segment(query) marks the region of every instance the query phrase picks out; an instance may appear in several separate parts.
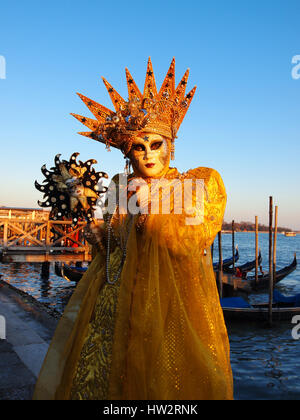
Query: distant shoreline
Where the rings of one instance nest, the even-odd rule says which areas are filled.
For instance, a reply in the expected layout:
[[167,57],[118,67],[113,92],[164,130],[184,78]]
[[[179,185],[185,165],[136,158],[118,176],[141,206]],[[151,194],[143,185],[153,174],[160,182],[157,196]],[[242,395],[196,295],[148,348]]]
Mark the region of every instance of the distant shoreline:
[[[255,231],[251,230],[253,231],[234,231],[236,233],[255,233]],[[232,231],[226,230],[222,231],[222,233],[227,234],[231,234],[232,232]],[[269,231],[258,231],[258,233],[269,233]],[[295,231],[297,232],[292,232],[299,236],[300,232]],[[278,234],[280,234],[284,235],[286,233],[284,232],[278,232]],[[291,232],[286,232],[289,233]]]

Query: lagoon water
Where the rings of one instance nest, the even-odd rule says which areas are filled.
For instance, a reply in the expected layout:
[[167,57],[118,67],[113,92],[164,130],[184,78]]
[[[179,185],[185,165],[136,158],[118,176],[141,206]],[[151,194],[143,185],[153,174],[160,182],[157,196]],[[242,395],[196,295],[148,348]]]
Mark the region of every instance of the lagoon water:
[[[290,322],[275,323],[272,329],[258,323],[248,324],[250,323],[240,324],[228,323],[228,330],[231,348],[231,361],[234,378],[235,392],[235,398],[243,400],[261,399],[280,400],[300,399],[300,341],[292,338],[292,329],[296,326]],[[60,312],[62,312],[76,286],[76,284],[56,276],[52,265],[49,280],[41,279],[41,264],[0,264],[0,272],[2,279],[6,281]],[[291,263],[295,252],[300,257],[300,235],[288,238],[279,233],[277,243],[277,270]],[[254,259],[255,240],[254,233],[236,233],[235,240],[240,252],[240,259],[236,265],[242,264],[247,261]],[[300,292],[300,264],[296,270],[281,282],[276,288],[283,294],[289,296]],[[262,264],[264,271],[268,272],[268,234],[259,233],[259,245],[262,251],[263,260]],[[223,252],[223,258],[228,258],[231,254],[231,234],[222,236]],[[251,302],[268,300],[268,293],[249,296]],[[217,242],[213,253],[218,256]]]

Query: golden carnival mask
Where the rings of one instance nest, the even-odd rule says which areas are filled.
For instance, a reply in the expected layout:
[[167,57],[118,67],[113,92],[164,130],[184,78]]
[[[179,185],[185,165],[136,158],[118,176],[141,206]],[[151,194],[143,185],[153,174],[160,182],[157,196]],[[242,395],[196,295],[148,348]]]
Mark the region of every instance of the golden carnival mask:
[[140,135],[142,136],[136,136],[133,140],[131,150],[129,154],[130,160],[134,170],[134,172],[137,176],[146,177],[160,177],[164,175],[169,168],[170,156],[170,140],[159,135],[158,134],[145,132]]
[[132,147],[134,138],[142,136],[144,132],[156,134],[168,138],[171,142],[171,158],[174,159],[174,144],[177,133],[189,107],[195,93],[196,86],[186,95],[185,94],[189,71],[187,70],[176,88],[175,87],[175,60],[174,57],[159,92],[157,90],[151,60],[149,57],[143,94],[141,93],[127,68],[126,69],[126,75],[128,91],[128,101],[124,100],[107,81],[103,78],[104,83],[107,89],[114,106],[115,112],[82,95],[78,94],[96,118],[96,120],[75,114],[71,114],[86,126],[92,131],[78,133],[105,144],[108,149],[112,146],[121,150],[127,157]]

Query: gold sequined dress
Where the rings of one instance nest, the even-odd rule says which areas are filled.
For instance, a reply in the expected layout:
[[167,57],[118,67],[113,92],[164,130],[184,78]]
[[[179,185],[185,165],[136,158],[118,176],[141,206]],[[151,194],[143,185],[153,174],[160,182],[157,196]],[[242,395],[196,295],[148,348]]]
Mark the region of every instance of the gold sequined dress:
[[[228,337],[219,300],[210,253],[210,246],[221,227],[226,203],[226,193],[221,177],[215,170],[201,167],[186,172],[184,178],[203,179],[205,183],[204,224],[187,226],[183,215],[148,215],[142,228],[137,228],[139,217],[135,217],[127,242],[127,255],[119,280],[113,285],[106,282],[105,255],[100,251],[96,254],[88,270],[78,285],[60,321],[43,366],[35,391],[35,399],[79,399],[172,400],[233,399],[233,388]],[[116,244],[110,254],[110,271],[111,277],[118,271],[122,254],[120,247]],[[114,234],[122,236],[122,229],[128,229],[128,218],[114,225]],[[171,179],[181,176],[175,168],[170,168],[167,175]]]

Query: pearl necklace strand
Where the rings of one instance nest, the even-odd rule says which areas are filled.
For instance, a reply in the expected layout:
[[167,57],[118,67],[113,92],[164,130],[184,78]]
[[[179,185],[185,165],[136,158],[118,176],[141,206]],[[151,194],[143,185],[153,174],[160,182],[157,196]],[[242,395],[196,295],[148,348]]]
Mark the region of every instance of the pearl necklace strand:
[[[106,279],[108,284],[113,285],[117,282],[121,273],[126,257],[126,252],[128,238],[130,233],[133,221],[133,217],[131,214],[131,220],[130,220],[123,248],[120,242],[115,236],[113,232],[112,222],[116,209],[115,211],[110,218],[107,227],[107,242],[106,265]],[[110,274],[110,250],[111,236],[111,232],[122,250],[122,256],[120,264],[117,272],[111,281]]]

